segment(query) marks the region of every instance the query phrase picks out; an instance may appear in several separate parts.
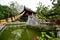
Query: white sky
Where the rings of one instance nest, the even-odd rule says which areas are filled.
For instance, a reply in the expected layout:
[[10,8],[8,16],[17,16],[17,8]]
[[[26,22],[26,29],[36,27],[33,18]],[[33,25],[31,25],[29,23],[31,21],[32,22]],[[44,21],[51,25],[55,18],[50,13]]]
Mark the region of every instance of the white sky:
[[29,8],[30,8],[34,11],[36,11],[37,3],[38,5],[39,1],[41,2],[46,6],[50,5],[50,9],[52,5],[50,1],[51,0],[0,0],[0,4],[5,5],[10,5],[7,3],[10,3],[12,1],[17,1],[20,5],[24,5]]

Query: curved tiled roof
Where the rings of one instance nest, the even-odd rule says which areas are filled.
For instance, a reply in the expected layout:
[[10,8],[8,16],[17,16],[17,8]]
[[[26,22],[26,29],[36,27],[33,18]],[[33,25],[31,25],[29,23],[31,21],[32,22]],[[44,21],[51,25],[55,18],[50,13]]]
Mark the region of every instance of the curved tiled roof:
[[30,12],[31,13],[35,13],[33,14],[37,13],[32,10],[26,7],[24,7],[24,11]]

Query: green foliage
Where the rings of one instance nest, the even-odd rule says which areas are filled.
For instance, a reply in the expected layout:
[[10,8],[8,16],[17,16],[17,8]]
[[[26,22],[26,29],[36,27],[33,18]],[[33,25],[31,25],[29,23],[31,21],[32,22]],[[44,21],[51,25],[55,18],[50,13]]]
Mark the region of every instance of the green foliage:
[[37,12],[36,10],[38,16],[40,19],[44,19],[49,18],[58,19],[58,18],[60,15],[60,0],[51,0],[52,2],[53,7],[49,10],[47,6],[46,8],[43,4],[42,6],[42,3],[39,3],[37,8]]
[[[47,34],[46,32],[41,32],[41,36],[40,37],[37,37],[38,40],[59,40],[60,39],[55,37],[54,32],[49,32],[50,35]],[[51,35],[51,36],[50,35]]]
[[45,7],[45,5],[41,5],[43,4],[39,2],[36,12],[38,17],[40,18],[38,19],[46,19],[46,16],[44,15],[48,14],[49,10],[48,12],[48,7]]
[[56,18],[57,19],[60,15],[60,0],[52,0],[53,7],[52,8],[49,12],[48,16],[50,16],[52,18]]
[[0,11],[0,19],[3,19],[4,17],[4,13],[3,15]]
[[17,2],[15,6],[15,4],[16,3],[12,2],[10,4],[11,12],[13,16],[18,15],[17,7],[15,7],[17,4]]
[[[16,16],[14,15],[18,13],[14,12],[13,13],[12,15],[12,9],[7,6],[3,5],[0,5],[0,19],[5,19],[9,17]],[[15,10],[15,9],[14,8],[14,10]]]
[[3,19],[8,17],[8,14],[6,13],[10,12],[6,9],[8,8],[9,10],[9,7],[8,6],[4,6],[0,5],[0,19]]

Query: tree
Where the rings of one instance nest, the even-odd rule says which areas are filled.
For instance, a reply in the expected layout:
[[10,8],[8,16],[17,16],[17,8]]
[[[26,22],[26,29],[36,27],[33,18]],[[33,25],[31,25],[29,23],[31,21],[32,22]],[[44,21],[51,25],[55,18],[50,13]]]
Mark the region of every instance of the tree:
[[56,18],[57,19],[59,15],[60,17],[60,0],[52,0],[53,7],[52,8],[49,12],[51,14],[47,14],[47,16],[50,16],[52,18]]
[[18,13],[17,8],[15,4],[17,4],[17,6],[19,5],[15,2],[16,3],[12,2],[11,1],[10,5],[12,16],[18,15]]
[[0,19],[3,19],[8,17],[6,8],[8,8],[8,6],[4,6],[0,5]]
[[0,5],[0,19],[5,19],[9,17],[11,17],[11,10],[8,6],[2,5]]
[[47,8],[44,4],[43,6],[41,2],[39,2],[36,12],[38,17],[40,18],[38,19],[46,19],[47,17],[46,16],[48,13],[49,12],[48,7]]
[[37,8],[37,13],[39,18],[49,18],[58,19],[58,18],[60,15],[60,0],[52,0],[53,7],[49,10],[48,7],[46,7],[40,3],[39,2],[39,6]]
[[2,19],[6,16],[5,15],[0,12],[0,19]]

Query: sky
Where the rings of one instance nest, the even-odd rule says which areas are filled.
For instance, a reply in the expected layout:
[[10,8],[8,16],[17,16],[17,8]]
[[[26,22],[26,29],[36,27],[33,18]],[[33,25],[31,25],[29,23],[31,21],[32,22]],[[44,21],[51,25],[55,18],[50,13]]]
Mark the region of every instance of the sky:
[[51,1],[50,3],[50,0],[4,0],[0,0],[0,4],[3,5],[9,5],[9,3],[13,1],[13,2],[18,1],[16,2],[20,5],[24,5],[34,11],[36,11],[36,7],[39,5],[36,5],[40,2],[42,2],[42,4],[46,6],[50,5],[49,9],[50,8],[52,7]]

